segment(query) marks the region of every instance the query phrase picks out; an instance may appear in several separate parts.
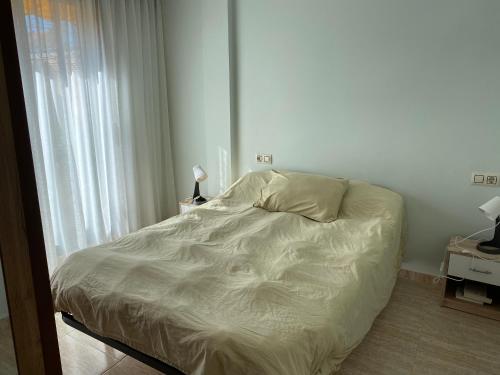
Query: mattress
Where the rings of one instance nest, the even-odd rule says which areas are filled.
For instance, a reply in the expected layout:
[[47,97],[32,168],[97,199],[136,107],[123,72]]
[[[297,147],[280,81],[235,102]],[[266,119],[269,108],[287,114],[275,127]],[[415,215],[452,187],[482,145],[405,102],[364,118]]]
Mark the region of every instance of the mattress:
[[253,172],[242,177],[221,196],[189,212],[135,232],[109,243],[74,253],[52,274],[51,285],[55,309],[70,313],[93,332],[122,342],[133,348],[169,364],[187,374],[329,374],[338,370],[341,363],[362,340],[376,317],[388,302],[399,270],[401,255],[404,210],[401,196],[389,190],[362,182],[351,182],[343,201],[339,219],[331,223],[319,223],[295,214],[268,211],[252,207],[262,188],[270,179],[270,172]]

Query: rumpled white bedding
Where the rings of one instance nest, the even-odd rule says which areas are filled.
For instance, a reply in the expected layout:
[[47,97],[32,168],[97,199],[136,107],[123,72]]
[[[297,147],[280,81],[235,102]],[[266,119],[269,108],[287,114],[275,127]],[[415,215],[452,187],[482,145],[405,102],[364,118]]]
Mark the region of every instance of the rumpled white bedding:
[[75,253],[55,272],[51,280],[55,310],[68,312],[95,333],[115,339],[171,365],[188,374],[287,374],[329,374],[338,369],[341,362],[361,341],[390,297],[400,264],[403,215],[403,200],[397,193],[365,183],[351,183],[342,205],[339,219],[331,223],[319,223],[291,213],[272,213],[251,206],[270,177],[270,172],[249,173],[235,183],[224,195],[192,211],[146,228],[109,243]]

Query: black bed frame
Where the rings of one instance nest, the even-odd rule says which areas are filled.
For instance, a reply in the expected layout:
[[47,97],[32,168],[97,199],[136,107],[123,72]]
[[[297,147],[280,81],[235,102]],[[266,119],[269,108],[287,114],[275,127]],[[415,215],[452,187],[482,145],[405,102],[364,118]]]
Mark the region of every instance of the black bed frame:
[[132,348],[116,340],[98,335],[89,330],[86,326],[74,319],[72,315],[62,311],[62,319],[66,324],[104,343],[109,346],[114,348],[155,369],[167,375],[186,375],[179,370],[159,360]]

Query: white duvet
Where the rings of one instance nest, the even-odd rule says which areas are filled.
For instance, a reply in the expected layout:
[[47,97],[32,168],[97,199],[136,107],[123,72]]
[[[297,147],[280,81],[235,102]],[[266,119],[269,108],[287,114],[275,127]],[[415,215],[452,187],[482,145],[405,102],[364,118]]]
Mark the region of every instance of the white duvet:
[[190,212],[143,229],[110,243],[75,253],[54,273],[51,282],[56,311],[68,312],[97,334],[115,339],[171,365],[188,374],[286,374],[329,374],[338,369],[341,362],[361,341],[370,328],[375,318],[389,300],[399,268],[404,203],[397,193],[365,183],[351,183],[343,202],[339,219],[332,223],[319,223],[294,214],[269,212],[251,206],[259,195],[261,187],[270,180],[270,172],[249,173],[237,182],[222,196]]

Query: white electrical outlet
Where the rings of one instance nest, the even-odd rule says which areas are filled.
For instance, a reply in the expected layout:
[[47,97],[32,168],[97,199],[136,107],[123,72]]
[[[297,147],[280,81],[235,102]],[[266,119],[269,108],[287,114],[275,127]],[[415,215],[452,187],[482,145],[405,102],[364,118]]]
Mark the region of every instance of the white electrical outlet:
[[488,186],[493,187],[500,186],[500,173],[486,172],[472,172],[471,178],[471,182],[473,185],[477,185]]
[[272,154],[257,154],[256,157],[256,161],[257,163],[268,164],[272,164]]

